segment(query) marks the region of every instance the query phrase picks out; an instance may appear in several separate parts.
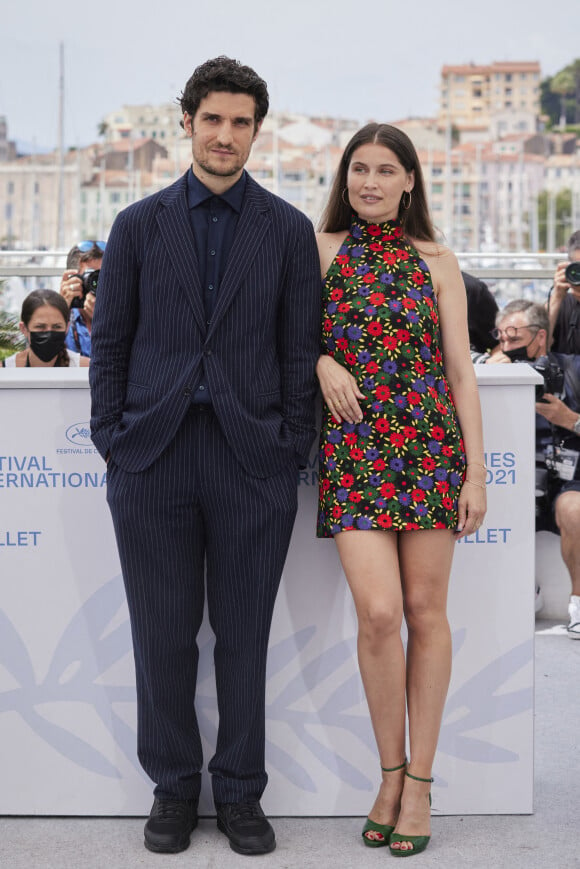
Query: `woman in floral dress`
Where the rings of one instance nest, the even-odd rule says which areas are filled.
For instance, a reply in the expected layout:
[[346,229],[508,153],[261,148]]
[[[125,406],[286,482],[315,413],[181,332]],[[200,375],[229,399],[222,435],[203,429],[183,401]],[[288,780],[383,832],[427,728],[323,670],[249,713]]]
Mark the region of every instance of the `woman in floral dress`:
[[[455,255],[436,241],[428,211],[420,165],[413,145],[406,135],[390,125],[369,124],[354,135],[342,156],[318,237],[324,293],[322,352],[317,369],[324,400],[320,450],[320,495],[318,537],[334,537],[358,615],[358,657],[383,771],[381,788],[363,830],[363,842],[372,847],[388,845],[395,856],[409,856],[425,849],[430,837],[430,781],[451,668],[451,639],[446,613],[448,585],[455,540],[478,529],[486,510],[485,475],[480,405],[469,349],[465,289]],[[409,632],[406,657],[401,637],[403,615]],[[409,718],[409,755],[405,750],[405,710]]]

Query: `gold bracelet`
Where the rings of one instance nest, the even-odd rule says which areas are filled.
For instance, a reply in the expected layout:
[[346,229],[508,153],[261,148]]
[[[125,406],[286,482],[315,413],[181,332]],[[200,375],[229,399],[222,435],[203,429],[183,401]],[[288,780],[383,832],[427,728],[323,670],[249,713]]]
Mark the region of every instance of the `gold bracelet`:
[[472,466],[474,465],[482,468],[486,471],[488,470],[486,466],[484,464],[472,462],[466,464],[466,467]]
[[464,483],[469,483],[480,488],[484,490],[486,490],[486,485],[484,484],[479,484],[469,479],[465,478]]

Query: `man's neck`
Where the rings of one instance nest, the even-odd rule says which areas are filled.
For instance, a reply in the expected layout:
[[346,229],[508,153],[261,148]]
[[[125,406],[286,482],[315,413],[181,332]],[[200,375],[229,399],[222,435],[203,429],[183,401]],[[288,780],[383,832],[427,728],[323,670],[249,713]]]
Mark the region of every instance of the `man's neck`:
[[222,176],[214,175],[205,171],[197,163],[192,163],[192,171],[196,178],[209,190],[215,195],[221,195],[235,185],[242,175],[244,170],[243,169],[234,175],[230,176]]

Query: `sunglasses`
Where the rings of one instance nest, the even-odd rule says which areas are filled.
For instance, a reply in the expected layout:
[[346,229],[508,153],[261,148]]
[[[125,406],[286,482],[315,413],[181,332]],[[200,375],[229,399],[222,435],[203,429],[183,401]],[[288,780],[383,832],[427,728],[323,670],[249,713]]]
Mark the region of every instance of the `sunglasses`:
[[96,247],[102,252],[104,252],[106,247],[106,242],[102,241],[90,240],[85,240],[78,243],[77,247],[81,253],[86,253]]

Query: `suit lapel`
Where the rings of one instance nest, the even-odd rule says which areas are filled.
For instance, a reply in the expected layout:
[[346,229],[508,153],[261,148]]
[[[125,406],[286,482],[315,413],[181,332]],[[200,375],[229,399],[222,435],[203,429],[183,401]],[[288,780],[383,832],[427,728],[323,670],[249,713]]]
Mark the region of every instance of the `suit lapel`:
[[165,191],[162,201],[164,207],[158,212],[157,219],[159,230],[166,246],[185,298],[192,308],[196,321],[204,334],[206,330],[206,324],[198,262],[190,222],[186,196],[187,184],[187,174]]
[[232,246],[229,255],[225,273],[223,278],[208,334],[211,334],[231,303],[249,269],[269,230],[271,222],[268,200],[262,188],[248,175],[246,183],[246,191]]

